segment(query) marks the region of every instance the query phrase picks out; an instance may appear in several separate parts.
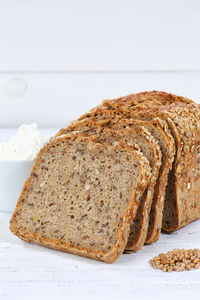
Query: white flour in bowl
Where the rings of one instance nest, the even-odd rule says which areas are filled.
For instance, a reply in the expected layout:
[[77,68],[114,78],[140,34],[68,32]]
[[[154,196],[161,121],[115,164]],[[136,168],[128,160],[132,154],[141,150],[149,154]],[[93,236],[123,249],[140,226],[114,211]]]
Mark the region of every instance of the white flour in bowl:
[[16,134],[17,135],[12,136],[9,141],[6,141],[0,142],[0,159],[3,160],[30,160],[34,159],[37,153],[44,144],[49,139],[42,137],[39,133],[36,122],[32,124],[22,124],[19,128]]

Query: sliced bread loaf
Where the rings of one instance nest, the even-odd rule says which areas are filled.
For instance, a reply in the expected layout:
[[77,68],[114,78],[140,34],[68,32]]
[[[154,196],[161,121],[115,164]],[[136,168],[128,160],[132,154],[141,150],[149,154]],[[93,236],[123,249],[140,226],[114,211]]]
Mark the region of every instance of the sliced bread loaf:
[[33,242],[55,249],[112,263],[120,256],[126,246],[130,230],[130,225],[135,216],[139,203],[138,195],[142,194],[146,187],[151,175],[148,162],[138,150],[121,142],[116,143],[113,146],[99,143],[98,137],[89,137],[82,134],[72,134],[67,136],[54,139],[43,147],[36,157],[29,177],[25,183],[10,222],[10,230],[24,241]]

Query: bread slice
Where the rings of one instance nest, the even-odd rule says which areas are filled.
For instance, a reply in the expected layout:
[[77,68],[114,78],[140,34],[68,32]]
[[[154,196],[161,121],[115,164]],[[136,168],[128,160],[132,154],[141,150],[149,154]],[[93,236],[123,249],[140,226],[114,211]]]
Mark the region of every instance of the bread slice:
[[143,246],[147,236],[149,221],[149,215],[151,207],[153,197],[154,193],[154,188],[159,172],[161,161],[161,155],[160,148],[158,144],[146,129],[136,123],[132,123],[132,129],[127,126],[125,130],[116,130],[119,128],[124,128],[125,122],[117,122],[115,123],[113,119],[113,126],[111,126],[111,122],[107,121],[91,122],[89,119],[84,122],[78,122],[60,131],[60,134],[66,134],[75,131],[81,131],[91,135],[98,135],[101,142],[111,143],[115,140],[119,140],[127,143],[133,145],[137,144],[145,157],[147,158],[153,171],[151,180],[148,185],[146,190],[143,195],[138,209],[136,217],[131,225],[131,231],[126,248],[127,250],[138,251]]
[[149,164],[142,154],[133,147],[121,142],[112,145],[100,144],[97,136],[90,137],[76,133],[63,137],[53,139],[41,149],[36,158],[29,177],[25,183],[10,222],[10,230],[24,241],[37,243],[55,249],[111,263],[115,261],[122,253],[126,245],[130,230],[130,225],[135,216],[139,203],[138,195],[142,194],[145,189],[151,175]]
[[[144,113],[142,117],[136,115],[135,111],[133,117],[130,117],[129,107],[125,107],[125,110],[116,109],[116,111],[112,105],[109,108],[105,107],[99,107],[92,110],[88,113],[79,118],[81,123],[88,119],[93,120],[98,120],[101,122],[105,122],[105,120],[110,120],[113,128],[113,123],[116,123],[118,128],[119,124],[119,119],[125,119],[125,122],[129,122],[129,124],[132,120],[135,122],[139,122],[138,125],[143,126],[148,129],[155,138],[159,141],[162,153],[162,163],[159,174],[156,186],[153,200],[150,213],[148,234],[146,240],[146,244],[150,244],[154,242],[159,238],[162,226],[162,215],[164,206],[165,192],[166,187],[168,180],[168,174],[172,167],[172,163],[174,159],[175,151],[175,145],[174,140],[168,127],[167,122],[161,119],[157,118],[149,118],[148,113],[145,119],[146,114]],[[66,132],[66,128],[63,128],[58,134]],[[146,121],[133,120],[134,119],[142,119]],[[77,121],[70,126],[76,126]],[[139,106],[143,110],[144,109]]]

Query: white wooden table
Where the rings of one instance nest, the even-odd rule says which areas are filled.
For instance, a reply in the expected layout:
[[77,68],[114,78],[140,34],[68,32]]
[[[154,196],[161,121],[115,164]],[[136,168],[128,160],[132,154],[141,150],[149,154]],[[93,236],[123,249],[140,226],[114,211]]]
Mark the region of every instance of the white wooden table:
[[200,299],[200,270],[166,273],[154,269],[148,264],[149,259],[161,252],[167,251],[176,247],[183,248],[200,248],[200,220],[195,222],[172,234],[168,235],[162,234],[158,242],[152,245],[143,247],[143,249],[137,253],[122,255],[119,260],[111,265],[72,255],[45,248],[40,246],[23,242],[15,236],[10,233],[8,228],[9,224],[10,214],[6,213],[0,213],[0,299],[10,300],[21,299],[19,300],[69,299],[75,299],[79,300],[84,299],[90,300],[133,299],[137,300],[156,299],[162,300],[173,299],[182,300],[186,299],[195,300]]

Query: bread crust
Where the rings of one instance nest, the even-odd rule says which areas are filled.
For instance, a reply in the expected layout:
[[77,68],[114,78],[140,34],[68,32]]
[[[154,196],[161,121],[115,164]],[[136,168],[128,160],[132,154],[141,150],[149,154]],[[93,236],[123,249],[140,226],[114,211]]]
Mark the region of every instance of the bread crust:
[[[175,103],[179,103],[188,104],[194,103],[194,101],[184,97],[175,95],[171,93],[165,93],[167,92],[152,90],[154,91],[146,91],[134,94],[130,94],[116,99],[106,99],[102,101],[102,104],[106,106],[115,105],[119,105],[130,101],[136,103],[140,105],[156,106],[157,105],[170,105]],[[101,106],[102,105],[98,106],[101,107]]]

